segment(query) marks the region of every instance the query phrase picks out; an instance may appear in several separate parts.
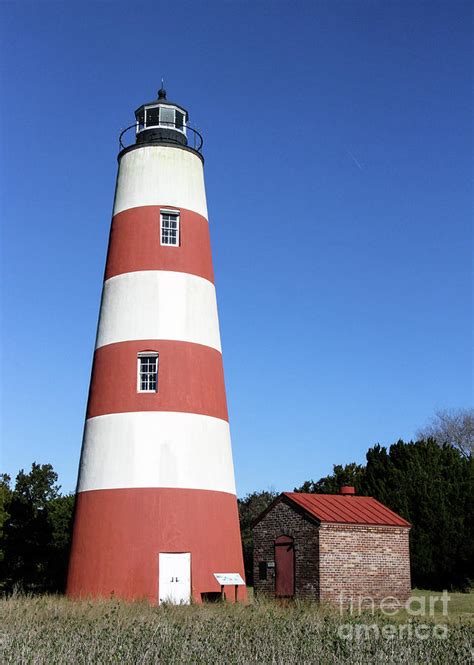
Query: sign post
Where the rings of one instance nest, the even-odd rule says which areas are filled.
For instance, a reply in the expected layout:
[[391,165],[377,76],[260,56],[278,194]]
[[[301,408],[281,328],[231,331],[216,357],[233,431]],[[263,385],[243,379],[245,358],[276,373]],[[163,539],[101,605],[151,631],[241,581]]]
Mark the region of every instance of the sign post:
[[224,600],[224,586],[229,585],[234,585],[234,601],[237,602],[238,596],[238,587],[246,584],[242,577],[237,573],[214,573],[214,576],[219,583],[221,587],[221,599]]

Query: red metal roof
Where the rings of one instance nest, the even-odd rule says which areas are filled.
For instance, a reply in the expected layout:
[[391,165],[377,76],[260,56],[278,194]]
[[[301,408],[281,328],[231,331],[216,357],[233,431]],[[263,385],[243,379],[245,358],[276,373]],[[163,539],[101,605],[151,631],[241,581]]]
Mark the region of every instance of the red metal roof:
[[364,496],[344,495],[310,494],[306,493],[286,492],[281,496],[286,497],[322,522],[335,523],[398,526],[411,527],[410,523],[373,498]]

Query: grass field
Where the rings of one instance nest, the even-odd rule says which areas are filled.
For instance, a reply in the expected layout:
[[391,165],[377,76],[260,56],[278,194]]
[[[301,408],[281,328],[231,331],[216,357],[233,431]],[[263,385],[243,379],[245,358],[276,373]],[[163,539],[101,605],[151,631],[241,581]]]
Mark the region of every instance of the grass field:
[[[474,592],[470,593],[453,593],[449,592],[449,602],[447,603],[448,613],[445,617],[442,613],[442,606],[440,601],[433,602],[434,615],[430,620],[438,622],[457,623],[460,621],[464,623],[469,624],[474,628]],[[427,614],[429,609],[430,600],[440,596],[440,592],[421,590],[416,589],[412,591],[412,597],[424,598]],[[399,620],[406,620],[408,613],[402,610],[398,616]],[[474,657],[472,661],[474,664]]]
[[[202,606],[173,607],[169,606],[151,607],[145,603],[126,603],[114,600],[95,602],[70,600],[53,596],[31,597],[18,596],[0,600],[1,663],[134,663],[286,663],[472,663],[473,611],[474,594],[450,594],[449,617],[420,617],[387,617],[365,613],[361,616],[340,615],[336,609],[304,603],[281,604],[274,601],[258,600],[247,605],[217,604]],[[417,592],[419,598],[426,597],[428,592]]]

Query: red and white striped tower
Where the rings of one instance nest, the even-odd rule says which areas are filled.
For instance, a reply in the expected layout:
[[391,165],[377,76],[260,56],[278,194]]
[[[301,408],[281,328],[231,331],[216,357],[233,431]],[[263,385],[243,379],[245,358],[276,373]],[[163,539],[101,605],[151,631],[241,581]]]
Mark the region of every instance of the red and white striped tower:
[[82,449],[67,590],[69,596],[115,596],[129,599],[148,598],[152,603],[168,598],[176,602],[201,601],[204,594],[219,592],[220,587],[212,573],[236,572],[244,575],[209,232],[201,146],[191,144],[187,110],[167,100],[162,88],[156,100],[136,110],[136,143],[121,150],[111,230]]

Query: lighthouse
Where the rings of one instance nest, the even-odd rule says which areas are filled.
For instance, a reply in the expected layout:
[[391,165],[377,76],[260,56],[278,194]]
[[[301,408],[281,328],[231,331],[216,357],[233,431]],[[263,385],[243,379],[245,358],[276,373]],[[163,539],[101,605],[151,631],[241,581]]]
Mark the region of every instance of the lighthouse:
[[121,137],[114,205],[80,462],[67,590],[70,597],[117,597],[127,599],[147,598],[152,604],[166,601],[178,603],[201,602],[223,592],[233,598],[234,588],[221,587],[218,574],[244,574],[231,445],[203,170],[202,138],[190,125],[187,109],[169,101],[162,86],[155,101],[140,106],[135,113],[133,144],[125,147]]

